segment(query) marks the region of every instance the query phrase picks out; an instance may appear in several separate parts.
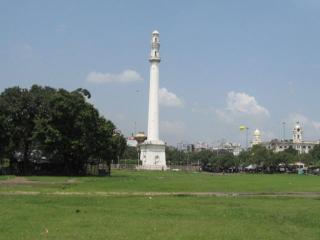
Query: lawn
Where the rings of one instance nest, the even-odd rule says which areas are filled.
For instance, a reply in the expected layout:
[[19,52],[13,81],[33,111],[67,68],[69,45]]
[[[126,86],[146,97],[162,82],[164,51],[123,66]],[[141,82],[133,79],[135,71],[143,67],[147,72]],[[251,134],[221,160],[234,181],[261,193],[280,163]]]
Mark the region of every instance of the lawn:
[[290,175],[282,174],[266,175],[260,174],[242,174],[220,175],[215,175],[207,173],[189,172],[168,172],[128,171],[114,170],[111,177],[28,177],[28,179],[40,184],[22,185],[0,186],[0,191],[29,191],[52,192],[58,191],[73,192],[168,192],[320,192],[320,176],[302,176],[295,174]]
[[[271,239],[319,239],[320,233],[320,197],[276,197],[240,196],[220,197],[179,195],[175,196],[136,196],[126,195],[120,196],[86,195],[62,195],[56,193],[133,192],[201,192],[213,191],[226,192],[320,192],[320,177],[291,175],[214,175],[203,173],[179,172],[148,172],[114,171],[112,177],[28,177],[26,182],[19,184],[4,184],[5,178],[0,178],[0,239],[13,240],[21,239],[25,240],[44,239],[110,239],[114,240],[121,239]],[[38,192],[38,195],[28,195],[29,191]],[[10,192],[18,195],[7,194]]]

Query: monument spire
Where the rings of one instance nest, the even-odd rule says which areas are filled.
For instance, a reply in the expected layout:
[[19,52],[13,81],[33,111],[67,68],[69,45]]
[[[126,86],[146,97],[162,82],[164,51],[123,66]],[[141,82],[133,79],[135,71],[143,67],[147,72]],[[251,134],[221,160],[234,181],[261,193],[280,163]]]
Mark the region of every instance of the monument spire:
[[148,140],[159,140],[159,101],[158,97],[159,85],[159,72],[160,54],[159,50],[160,50],[159,31],[155,31],[152,33],[151,48],[151,52],[149,60],[150,62],[150,81],[149,94],[149,98],[148,133]]
[[140,145],[141,152],[140,157],[142,164],[141,168],[145,169],[156,170],[162,170],[166,169],[165,143],[159,139],[159,64],[161,60],[160,57],[160,35],[158,31],[153,31],[151,41],[151,51],[149,60],[150,64],[150,74],[149,97],[148,127],[148,134],[147,139],[144,143]]

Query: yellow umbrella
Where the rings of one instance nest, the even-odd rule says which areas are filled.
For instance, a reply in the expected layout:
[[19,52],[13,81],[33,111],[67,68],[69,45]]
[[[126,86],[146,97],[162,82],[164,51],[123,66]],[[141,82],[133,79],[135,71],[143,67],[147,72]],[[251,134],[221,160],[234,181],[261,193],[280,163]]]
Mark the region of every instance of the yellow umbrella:
[[247,127],[245,125],[241,125],[240,127],[240,131],[243,131],[247,129]]

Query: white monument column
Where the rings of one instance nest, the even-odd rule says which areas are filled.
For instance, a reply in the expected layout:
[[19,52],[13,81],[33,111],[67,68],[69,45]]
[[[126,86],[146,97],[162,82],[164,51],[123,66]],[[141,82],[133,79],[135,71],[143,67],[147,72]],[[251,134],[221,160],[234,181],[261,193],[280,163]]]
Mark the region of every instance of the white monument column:
[[149,99],[149,105],[148,128],[148,140],[159,140],[159,101],[158,97],[159,85],[159,70],[160,56],[159,51],[160,49],[159,34],[156,30],[152,34],[151,50],[150,59],[149,58],[150,64],[150,76]]
[[159,32],[155,30],[152,34],[151,47],[151,52],[149,60],[150,64],[150,75],[149,98],[148,127],[148,134],[147,139],[144,143],[140,145],[141,152],[140,157],[142,164],[140,168],[144,169],[157,170],[166,170],[165,143],[159,139],[159,74],[160,52],[160,45]]

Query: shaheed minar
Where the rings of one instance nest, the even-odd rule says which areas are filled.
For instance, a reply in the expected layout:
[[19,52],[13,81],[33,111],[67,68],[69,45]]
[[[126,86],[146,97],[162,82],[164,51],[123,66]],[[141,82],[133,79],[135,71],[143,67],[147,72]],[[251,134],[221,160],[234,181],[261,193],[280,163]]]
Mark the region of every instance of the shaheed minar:
[[165,143],[159,139],[159,79],[160,47],[159,32],[154,30],[152,34],[151,47],[151,52],[149,60],[150,64],[150,76],[149,99],[148,126],[148,134],[147,139],[144,143],[140,145],[141,152],[140,156],[140,160],[142,161],[141,169],[158,170],[166,170]]

